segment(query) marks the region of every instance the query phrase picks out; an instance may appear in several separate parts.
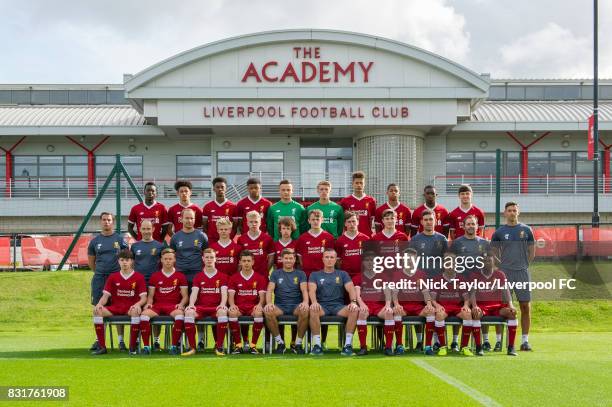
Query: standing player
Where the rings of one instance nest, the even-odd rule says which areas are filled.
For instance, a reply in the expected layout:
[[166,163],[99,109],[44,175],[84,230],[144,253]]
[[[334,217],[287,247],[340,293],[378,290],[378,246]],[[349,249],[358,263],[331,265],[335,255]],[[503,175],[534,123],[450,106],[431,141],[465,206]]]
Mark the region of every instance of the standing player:
[[240,245],[231,240],[232,222],[227,218],[219,218],[216,223],[216,228],[219,235],[219,240],[210,244],[210,248],[214,250],[216,257],[215,267],[219,272],[228,276],[235,274],[238,270],[238,256],[241,250]]
[[268,281],[270,268],[273,260],[272,256],[274,252],[274,243],[271,237],[265,232],[261,232],[260,228],[261,220],[261,215],[256,211],[247,212],[247,223],[249,230],[238,238],[238,244],[242,251],[248,250],[254,262],[253,267],[255,273],[263,277],[265,281],[264,289]]
[[345,214],[345,232],[339,237],[335,243],[335,249],[338,255],[338,268],[347,272],[351,278],[361,272],[362,250],[363,243],[369,240],[368,236],[358,231],[358,215],[354,212],[350,211]]
[[167,210],[163,204],[156,202],[157,194],[157,187],[155,183],[151,182],[147,182],[144,187],[144,202],[138,204],[132,207],[128,219],[128,232],[135,240],[141,240],[142,236],[140,230],[142,221],[147,220],[151,221],[153,228],[153,239],[160,242],[164,241],[166,235],[170,226]]
[[183,226],[182,230],[174,234],[170,241],[170,247],[176,251],[176,268],[185,275],[190,285],[195,275],[202,270],[202,251],[207,248],[208,244],[207,236],[200,230],[194,229],[195,219],[195,212],[191,209],[187,208],[183,209],[181,219]]
[[162,251],[161,262],[162,260],[162,270],[155,272],[151,277],[149,282],[147,302],[143,312],[140,314],[140,326],[143,343],[143,354],[150,354],[151,350],[149,346],[150,341],[151,329],[150,318],[160,315],[166,315],[174,318],[174,323],[172,329],[172,340],[169,352],[172,355],[178,355],[178,343],[182,334],[184,322],[184,312],[188,299],[187,280],[183,274],[175,270],[174,266],[176,261],[174,249],[167,248]]
[[395,226],[398,232],[404,233],[410,236],[411,230],[411,211],[409,207],[399,201],[400,192],[398,184],[392,183],[387,186],[387,201],[376,209],[375,216],[376,230],[380,230],[383,228],[382,215],[387,210],[393,210],[397,215],[396,224]]
[[[479,283],[479,287],[472,295],[472,309],[474,336],[477,337],[476,326],[480,327],[480,321],[483,316],[501,316],[507,320],[509,335],[509,341],[507,349],[508,356],[517,356],[514,346],[517,328],[516,311],[512,303],[512,296],[509,289],[505,288],[501,289],[497,287],[505,287],[507,280],[505,274],[496,267],[496,260],[495,256],[491,255],[485,259],[484,267],[472,275],[473,280]],[[501,333],[498,338],[495,348],[501,350]],[[483,349],[477,347],[477,354],[483,355]]]
[[[302,344],[305,333],[308,327],[309,315],[309,308],[308,291],[306,274],[301,270],[295,270],[296,254],[292,249],[284,249],[281,255],[283,263],[283,268],[274,270],[271,274],[266,293],[266,305],[264,308],[266,323],[275,340],[277,346],[275,353],[280,354],[284,354],[286,350],[286,346],[280,333],[278,322],[278,317],[282,315],[293,315],[298,318],[297,327],[297,337],[294,350],[295,354],[304,354],[304,350]],[[272,300],[272,294],[274,294],[274,303]]]
[[408,241],[409,237],[403,232],[397,230],[397,213],[392,209],[387,209],[382,212],[381,218],[383,226],[382,230],[372,236],[372,241],[389,242],[393,242],[397,243],[400,241]]
[[250,354],[259,354],[256,345],[263,327],[263,308],[265,301],[267,278],[254,272],[253,267],[255,261],[254,256],[247,250],[240,252],[240,272],[230,277],[228,294],[229,310],[229,323],[234,345],[233,354],[240,354],[245,352],[242,342],[240,329],[238,321],[238,316],[252,316],[254,320],[252,340],[249,344],[248,340],[248,333],[245,337],[245,340],[248,344]]
[[260,228],[262,232],[266,232],[267,230],[266,216],[269,208],[272,204],[269,200],[261,196],[261,181],[257,178],[249,178],[246,183],[247,189],[249,195],[237,202],[234,215],[238,223],[237,225],[241,232],[241,233],[245,233],[248,229],[246,215],[249,212],[254,210],[260,213],[262,219]]
[[293,187],[290,181],[285,179],[279,182],[279,190],[280,200],[271,206],[268,210],[266,218],[267,224],[267,230],[275,242],[280,238],[280,232],[278,228],[279,220],[285,217],[291,218],[295,223],[297,228],[291,236],[293,240],[297,240],[300,234],[307,230],[306,221],[306,212],[304,206],[292,199]]
[[411,237],[423,231],[422,220],[422,213],[427,210],[434,214],[435,221],[434,223],[435,231],[445,236],[448,236],[448,211],[443,205],[436,203],[437,195],[436,188],[428,184],[424,189],[423,198],[424,196],[424,203],[413,211],[411,219]]
[[140,273],[144,276],[147,283],[152,274],[160,269],[161,265],[161,252],[166,247],[165,243],[157,241],[152,238],[153,226],[150,220],[144,220],[139,227],[142,235],[142,239],[132,244],[130,249],[134,256],[135,261],[134,266],[135,271]]
[[[153,226],[150,220],[146,219],[140,223],[140,231],[143,239],[138,241],[131,245],[130,249],[134,256],[135,261],[134,266],[135,271],[141,273],[145,278],[147,285],[149,284],[149,279],[153,273],[159,270],[161,266],[161,251],[167,246],[165,241],[160,242],[152,238]],[[153,326],[154,336],[154,350],[161,350],[159,341],[159,337],[161,329],[160,325]]]
[[386,289],[377,288],[375,281],[381,277],[374,271],[373,264],[373,253],[367,253],[363,259],[364,265],[364,271],[353,276],[352,279],[354,285],[359,307],[359,312],[357,322],[357,329],[360,345],[360,350],[356,355],[361,356],[368,355],[367,342],[367,320],[369,315],[373,315],[384,320],[384,326],[383,330],[385,339],[385,355],[390,356],[394,355],[392,347],[394,328],[393,310],[391,304],[392,298],[390,290]]
[[195,223],[194,227],[197,229],[202,229],[202,211],[198,205],[191,202],[192,190],[192,182],[184,180],[175,181],[174,188],[180,201],[168,209],[168,219],[173,226],[168,228],[168,234],[171,236],[182,229],[181,216],[183,209],[188,208],[192,209],[195,214]]
[[340,201],[340,204],[345,211],[353,211],[359,216],[359,231],[369,237],[372,236],[372,222],[374,218],[376,207],[376,200],[372,197],[365,194],[365,173],[361,171],[357,171],[352,174],[352,183],[353,193]]
[[[95,303],[93,320],[95,330],[98,340],[98,349],[93,352],[94,355],[107,354],[105,342],[104,317],[116,315],[129,315],[131,319],[130,342],[130,354],[136,354],[136,344],[139,333],[140,315],[147,298],[146,285],[144,278],[141,274],[133,272],[133,254],[127,249],[123,249],[119,254],[120,271],[114,273],[109,276],[105,284],[102,297]],[[112,299],[112,305],[107,305],[109,299]]]
[[342,207],[336,203],[330,200],[331,184],[329,181],[324,180],[319,182],[317,185],[317,191],[319,195],[319,200],[308,206],[306,210],[308,216],[312,210],[319,210],[323,213],[322,229],[329,233],[336,239],[342,234],[344,225],[344,212]]
[[[341,354],[347,356],[353,355],[352,339],[355,329],[359,310],[354,284],[345,271],[335,269],[337,255],[334,249],[326,249],[323,253],[323,260],[324,266],[323,270],[315,272],[310,275],[308,284],[310,303],[310,329],[312,333],[313,342],[312,355],[319,355],[323,353],[320,334],[321,328],[320,318],[325,315],[347,317],[345,343]],[[345,293],[348,293],[350,301],[349,305],[344,304]]]
[[[507,202],[505,205],[504,216],[506,220],[506,224],[497,229],[492,236],[492,244],[501,260],[501,268],[505,273],[508,281],[526,283],[530,282],[530,276],[528,268],[530,263],[535,257],[534,235],[530,227],[518,221],[520,211],[517,202]],[[521,314],[521,328],[522,334],[520,351],[526,351],[532,350],[528,342],[528,335],[530,327],[531,302],[531,293],[529,289],[513,288],[519,303]]]
[[293,240],[291,237],[293,233],[296,229],[296,225],[293,219],[289,218],[281,218],[279,221],[280,238],[274,242],[274,269],[282,269],[283,267],[282,251],[286,249],[291,249],[295,251],[297,243],[297,240]]
[[332,235],[321,228],[323,217],[323,212],[317,208],[308,213],[308,221],[311,227],[308,231],[301,235],[297,241],[296,250],[301,265],[308,278],[312,272],[323,269],[323,253],[326,248],[333,248],[334,243],[334,239]]
[[[88,246],[88,264],[93,273],[91,284],[91,303],[94,307],[98,303],[103,294],[104,287],[109,275],[120,270],[119,260],[118,256],[121,250],[126,249],[128,246],[120,234],[113,232],[114,216],[110,213],[106,212],[102,212],[100,218],[101,232],[92,239]],[[123,338],[123,325],[118,326],[119,340],[119,350],[127,350]],[[96,340],[89,350],[94,351],[99,350],[99,342]]]
[[[463,320],[460,353],[466,356],[474,356],[468,346],[469,339],[472,331],[472,315],[470,307],[470,298],[469,293],[461,288],[459,283],[465,281],[461,275],[456,275],[454,264],[455,255],[450,252],[445,252],[445,258],[450,260],[444,262],[445,266],[442,275],[433,278],[434,285],[431,290],[432,301],[435,309],[435,331],[437,335],[440,346],[438,353],[439,356],[447,356],[447,349],[445,337],[445,319],[449,316],[456,316]],[[428,349],[426,345],[426,353],[431,354]]]
[[460,205],[448,214],[448,221],[450,229],[450,238],[453,240],[461,236],[465,233],[463,226],[464,219],[469,215],[474,215],[477,219],[479,228],[477,232],[479,236],[483,236],[485,221],[485,215],[483,211],[472,203],[473,195],[472,188],[468,185],[461,185],[458,190]]
[[[185,311],[185,330],[190,349],[181,356],[189,356],[196,353],[195,335],[196,329],[194,320],[207,317],[217,317],[215,352],[217,356],[225,356],[223,345],[227,328],[228,320],[227,305],[229,277],[215,268],[215,253],[213,249],[207,248],[203,252],[204,264],[204,269],[194,277],[189,303]],[[202,342],[202,348],[205,346]]]
[[421,223],[423,228],[422,232],[416,234],[409,243],[409,247],[415,249],[417,253],[421,258],[421,267],[426,273],[428,277],[433,277],[440,274],[442,270],[443,255],[446,251],[448,247],[448,240],[441,234],[434,230],[435,219],[432,211],[426,210],[421,213]]
[[[215,199],[207,203],[203,206],[202,213],[203,230],[207,235],[210,242],[218,241],[219,237],[216,227],[216,221],[223,216],[231,220],[235,217],[236,205],[226,198],[227,180],[223,177],[217,177],[213,179],[212,183],[215,194]],[[235,227],[232,231],[231,238],[233,239],[235,232]]]

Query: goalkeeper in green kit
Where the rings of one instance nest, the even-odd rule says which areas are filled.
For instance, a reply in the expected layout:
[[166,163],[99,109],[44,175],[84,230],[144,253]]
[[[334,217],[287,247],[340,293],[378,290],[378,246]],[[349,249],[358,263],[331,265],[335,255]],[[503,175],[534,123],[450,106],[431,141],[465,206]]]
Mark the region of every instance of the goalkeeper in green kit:
[[280,237],[279,225],[278,223],[281,218],[287,217],[293,219],[297,227],[290,237],[294,240],[297,240],[301,233],[305,232],[310,227],[307,223],[306,212],[305,207],[292,199],[293,186],[289,180],[282,180],[279,185],[279,190],[280,200],[268,208],[267,216],[267,232],[272,236],[274,241],[277,241]]
[[333,235],[334,239],[338,239],[338,237],[342,235],[344,227],[344,210],[340,205],[330,200],[329,197],[331,193],[331,183],[325,180],[319,182],[317,185],[317,192],[319,195],[320,199],[307,207],[307,213],[306,218],[308,218],[308,214],[315,209],[320,209],[323,213],[323,221],[321,228]]

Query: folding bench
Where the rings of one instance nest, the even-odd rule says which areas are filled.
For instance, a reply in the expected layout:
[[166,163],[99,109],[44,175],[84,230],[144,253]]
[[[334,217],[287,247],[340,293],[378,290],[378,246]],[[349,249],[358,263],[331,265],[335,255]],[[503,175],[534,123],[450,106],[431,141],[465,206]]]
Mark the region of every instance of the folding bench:
[[[174,323],[174,318],[170,316],[154,316],[156,317],[151,317],[150,321],[151,327],[156,326],[164,327],[164,349],[170,349],[171,343],[172,327]],[[155,330],[151,329],[151,334],[150,343],[153,343],[154,337],[153,331]],[[183,348],[182,340],[179,345],[180,352],[182,352]]]
[[[342,350],[345,333],[346,318],[338,316],[324,316],[320,318],[321,327],[322,325],[330,326],[338,326],[338,347]],[[310,352],[312,345],[312,333],[309,329],[307,336],[309,337],[307,350]]]
[[422,331],[424,334],[424,327],[426,321],[424,317],[418,316],[404,316],[402,319],[402,323],[405,328],[405,342],[408,346],[409,351],[414,349],[413,345],[414,339],[413,341],[413,336],[412,327],[420,326],[422,327]]
[[[208,342],[208,327],[216,328],[217,322],[217,317],[204,317],[206,318],[196,319],[195,322],[195,326],[204,326],[204,335],[203,339],[205,346]],[[229,351],[231,343],[230,333],[229,328],[229,323],[228,326],[228,331],[226,332],[226,336],[225,341],[228,352]],[[185,344],[187,344],[187,341],[185,337]]]
[[122,315],[118,316],[114,316],[104,317],[105,332],[109,333],[110,344],[110,348],[114,350],[114,341],[113,337],[112,326],[123,325],[130,325],[131,321],[131,317],[127,315]]
[[384,341],[379,340],[381,339],[378,333],[378,328],[384,326],[384,320],[380,319],[379,317],[370,315],[367,319],[367,326],[375,328],[374,329],[370,329],[370,333],[372,349],[382,350],[384,347]]

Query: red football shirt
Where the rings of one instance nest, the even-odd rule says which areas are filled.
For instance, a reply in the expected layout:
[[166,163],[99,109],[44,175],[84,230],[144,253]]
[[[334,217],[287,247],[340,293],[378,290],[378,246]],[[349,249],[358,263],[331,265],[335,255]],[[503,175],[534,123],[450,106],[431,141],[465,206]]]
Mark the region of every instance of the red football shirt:
[[143,202],[132,207],[128,218],[128,222],[136,225],[137,232],[137,236],[136,240],[142,240],[142,236],[140,232],[140,226],[143,220],[147,220],[151,221],[153,225],[153,239],[162,242],[161,234],[162,226],[169,223],[167,210],[165,206],[159,202],[155,202],[150,206],[148,206]]
[[405,233],[401,232],[396,229],[392,235],[386,235],[383,229],[382,231],[381,231],[377,233],[372,236],[371,240],[375,241],[388,242],[392,242],[407,241],[410,239],[409,238]]
[[235,291],[234,301],[237,306],[243,308],[253,307],[259,303],[259,292],[265,292],[267,284],[266,280],[263,276],[256,273],[252,273],[249,278],[245,278],[241,271],[230,277],[228,289]]
[[402,271],[393,273],[395,282],[403,280],[407,281],[403,288],[398,290],[398,300],[401,302],[415,302],[424,303],[424,298],[422,292],[424,288],[420,283],[426,281],[428,277],[423,270],[417,269],[415,273],[410,276],[406,274]]
[[463,293],[467,292],[459,287],[459,283],[464,280],[462,275],[458,274],[454,277],[457,281],[448,280],[442,275],[432,278],[432,281],[437,282],[444,282],[447,284],[446,288],[431,288],[430,291],[435,294],[435,301],[443,306],[448,305],[459,305],[459,306],[463,304]]
[[489,278],[486,278],[481,272],[471,273],[467,279],[476,281],[479,283],[478,288],[476,291],[476,300],[479,305],[497,305],[501,306],[504,302],[502,287],[504,287],[507,281],[506,276],[501,270],[495,270]]
[[453,237],[457,238],[464,235],[465,231],[463,227],[463,222],[465,218],[469,215],[475,215],[478,221],[478,229],[477,236],[484,237],[485,216],[484,212],[479,208],[473,205],[465,212],[460,206],[456,208],[448,214],[448,219],[447,223],[449,224],[450,230],[454,230],[455,236]]
[[210,248],[214,250],[216,254],[216,259],[215,266],[218,271],[229,276],[232,275],[238,271],[238,257],[241,250],[241,246],[230,240],[228,244],[224,247],[218,240],[210,244]]
[[268,264],[268,255],[274,252],[274,243],[271,237],[266,232],[260,232],[256,238],[252,238],[248,232],[241,235],[238,239],[238,244],[242,250],[249,250],[254,256],[254,264],[253,268],[256,274],[265,276],[266,282],[269,275]]
[[297,240],[291,240],[286,244],[284,244],[279,240],[274,243],[275,259],[274,266],[277,270],[283,268],[283,264],[281,254],[284,249],[293,249],[296,253],[296,262],[297,260],[297,252],[296,250]]
[[202,229],[202,211],[198,205],[192,202],[189,206],[183,206],[180,202],[168,208],[168,221],[172,223],[174,228],[175,233],[179,231],[184,227],[181,221],[181,216],[182,210],[188,208],[192,209],[195,213],[195,223],[194,227],[197,229]]
[[360,296],[362,300],[368,307],[373,308],[385,303],[385,295],[383,289],[375,287],[375,280],[379,279],[381,278],[379,274],[375,274],[369,277],[364,273],[360,273],[352,276],[352,280],[355,287],[360,287]]
[[262,217],[260,229],[263,232],[267,232],[266,217],[268,209],[273,203],[265,198],[261,197],[256,201],[251,200],[250,196],[248,196],[237,202],[235,211],[234,216],[242,219],[242,229],[245,233],[248,229],[246,214],[251,211],[255,211],[259,212]]
[[143,275],[133,271],[129,276],[125,277],[119,272],[112,273],[108,278],[105,284],[103,292],[110,294],[112,304],[127,307],[131,306],[139,301],[141,296],[147,293],[146,283]]
[[396,224],[396,230],[403,233],[408,233],[410,228],[411,220],[411,211],[409,207],[401,202],[394,208],[390,207],[389,203],[385,201],[385,203],[378,207],[375,212],[375,222],[381,225],[381,227],[384,227],[382,219],[382,215],[385,210],[391,209],[395,211],[397,215]]
[[302,269],[306,274],[308,278],[312,272],[322,270],[323,268],[323,252],[325,248],[333,248],[334,242],[333,235],[326,231],[322,230],[319,234],[315,236],[309,231],[302,234],[297,240],[296,247],[296,251],[300,258]]
[[432,210],[436,216],[435,225],[435,231],[439,233],[444,234],[444,229],[448,224],[448,211],[443,205],[437,204],[433,209],[428,207],[424,203],[412,212],[411,223],[411,227],[419,232],[423,232],[423,227],[421,223],[422,215],[423,210]]
[[174,305],[180,303],[181,299],[181,288],[187,288],[188,284],[187,280],[183,273],[175,271],[169,275],[167,275],[161,270],[152,274],[149,280],[149,286],[155,288],[154,297],[154,304],[170,304]]
[[[222,217],[226,217],[233,221],[236,205],[232,202],[226,199],[221,205],[215,200],[210,201],[203,206],[202,213],[203,219],[207,219],[207,235],[210,242],[217,241],[219,237],[216,226],[216,221]],[[232,228],[231,238],[235,237],[234,228]]]
[[335,249],[341,262],[341,269],[347,272],[351,277],[360,273],[361,269],[362,251],[362,246],[364,242],[369,240],[368,236],[359,232],[352,238],[348,237],[345,232],[335,241]]
[[196,305],[207,307],[215,307],[220,304],[222,295],[221,290],[222,287],[228,287],[229,283],[229,277],[225,274],[216,271],[213,275],[209,275],[204,272],[197,273],[193,280],[192,287],[198,289],[198,295]]
[[371,224],[371,219],[375,216],[376,206],[376,201],[373,197],[366,195],[359,199],[352,195],[343,198],[339,203],[342,207],[344,211],[352,211],[357,213],[359,218],[358,231],[365,234],[369,237],[372,235]]

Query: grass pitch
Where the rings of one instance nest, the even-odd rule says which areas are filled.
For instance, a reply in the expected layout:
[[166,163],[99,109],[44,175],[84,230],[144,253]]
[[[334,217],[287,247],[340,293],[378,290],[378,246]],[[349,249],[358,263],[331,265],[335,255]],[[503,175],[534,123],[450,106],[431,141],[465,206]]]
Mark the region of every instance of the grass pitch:
[[[612,405],[612,395],[609,384],[612,370],[612,324],[611,301],[602,299],[578,301],[535,302],[530,342],[536,351],[529,353],[521,352],[517,358],[491,352],[482,358],[457,356],[429,357],[414,354],[389,358],[375,353],[363,358],[342,358],[335,349],[322,357],[286,355],[282,357],[241,355],[218,358],[208,352],[185,360],[163,354],[131,357],[116,351],[101,357],[92,357],[86,349],[94,338],[88,301],[90,272],[56,272],[52,273],[0,273],[0,385],[30,385],[69,386],[69,405],[142,405],[146,404],[271,405],[417,405]],[[334,344],[333,330],[327,343]],[[22,406],[35,403],[20,402],[14,404]]]

